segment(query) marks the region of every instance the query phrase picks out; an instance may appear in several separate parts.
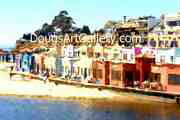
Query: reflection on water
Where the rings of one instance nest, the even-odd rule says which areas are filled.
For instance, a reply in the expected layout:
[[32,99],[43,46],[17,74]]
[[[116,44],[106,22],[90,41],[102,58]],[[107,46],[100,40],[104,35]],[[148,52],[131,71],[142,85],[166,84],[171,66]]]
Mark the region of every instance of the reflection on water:
[[61,101],[36,99],[9,97],[0,97],[0,119],[3,120],[179,120],[180,109],[179,105],[171,104],[158,103],[154,103],[138,101],[128,102],[127,100],[124,102],[120,102],[104,100],[81,100],[75,101],[67,100]]

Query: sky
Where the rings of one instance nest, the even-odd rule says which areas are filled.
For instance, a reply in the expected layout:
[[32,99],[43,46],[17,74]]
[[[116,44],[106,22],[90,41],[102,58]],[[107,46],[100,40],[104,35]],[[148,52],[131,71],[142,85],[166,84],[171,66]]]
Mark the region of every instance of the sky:
[[158,17],[162,14],[170,14],[170,13],[174,14],[180,10],[180,0],[2,0],[0,6],[0,48],[13,47],[18,39],[25,33],[29,33],[34,31],[40,28],[45,22],[50,23],[54,17],[62,10],[67,10],[76,23],[76,26],[81,27],[84,25],[88,25],[92,31],[99,28],[103,27],[107,20],[122,20],[123,16],[135,17],[136,16],[152,15]]

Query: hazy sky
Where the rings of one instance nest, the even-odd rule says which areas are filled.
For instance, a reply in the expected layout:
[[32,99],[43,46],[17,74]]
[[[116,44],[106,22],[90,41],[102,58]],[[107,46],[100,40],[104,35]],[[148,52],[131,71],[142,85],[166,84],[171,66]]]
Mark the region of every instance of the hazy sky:
[[51,23],[51,21],[54,17],[56,15],[62,10],[67,10],[74,19],[78,26],[89,25],[92,30],[102,27],[107,20],[121,20],[123,16],[134,16],[153,15],[158,17],[163,13],[177,13],[180,9],[180,0],[2,0],[0,4],[0,47],[7,47],[15,45],[15,41],[21,37],[23,33],[32,32],[37,29],[41,27],[42,24],[46,22]]

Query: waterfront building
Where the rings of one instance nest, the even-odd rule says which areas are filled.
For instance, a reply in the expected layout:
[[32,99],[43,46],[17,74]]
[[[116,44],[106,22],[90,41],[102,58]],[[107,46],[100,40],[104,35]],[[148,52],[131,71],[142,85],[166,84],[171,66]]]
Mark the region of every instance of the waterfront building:
[[[163,64],[157,65],[159,64],[153,64],[151,69],[152,75],[151,81],[155,83],[155,82],[161,84],[162,88],[161,90],[164,90],[170,92],[180,92],[180,65],[178,64]],[[155,89],[157,89],[156,87]]]
[[36,63],[36,66],[34,71],[36,74],[40,74],[43,73],[43,67],[42,62],[43,64],[43,58],[41,54],[39,52],[38,54],[34,54]]
[[112,60],[110,61],[109,70],[109,75],[110,85],[113,86],[118,87],[122,87],[133,86],[133,81],[135,78],[135,70],[136,72],[135,63],[135,52],[134,48],[129,49],[129,48],[119,46],[118,44],[117,44],[113,46],[112,56]]
[[151,73],[151,64],[154,64],[155,62],[155,58],[153,56],[144,54],[145,55],[140,55],[136,57],[136,68],[137,72],[139,75],[139,80],[138,80],[140,83],[141,86],[143,82],[148,81]]
[[120,62],[121,63],[110,62],[109,75],[110,80],[110,84],[111,86],[124,88],[125,87],[133,87],[134,83],[135,80],[138,79],[136,73],[136,66],[135,64]]
[[156,49],[155,60],[156,64],[180,64],[180,48],[159,48],[161,49]]
[[66,62],[63,61],[64,53],[64,47],[60,45],[59,45],[55,47],[56,49],[56,53],[54,57],[55,61],[55,73],[57,77],[61,77],[63,75],[64,69],[64,65],[62,65]]
[[172,48],[168,49],[157,49],[156,58],[156,64],[152,64],[151,73],[152,71],[152,81],[156,82],[161,84],[163,90],[165,90],[171,92],[179,92],[180,90],[180,48]]
[[50,74],[53,75],[56,73],[56,48],[49,48],[49,51],[45,53],[45,57],[44,62],[45,64],[45,68],[48,69]]
[[148,42],[148,46],[150,47],[159,48],[169,48],[176,47],[180,47],[180,35],[178,34],[163,34],[149,33],[147,37]]
[[160,18],[160,22],[149,32],[147,37],[148,41],[151,41],[152,45],[154,45],[155,48],[167,48],[176,47],[180,47],[180,13],[178,13],[174,15],[162,15]]
[[84,82],[89,82],[87,81],[91,80],[92,76],[92,67],[93,55],[94,49],[91,47],[93,46],[81,45],[79,47],[79,56],[80,60],[77,63],[75,68],[79,68],[77,70],[77,72],[80,77],[83,83]]
[[94,60],[92,64],[93,75],[92,82],[96,84],[107,85],[109,85],[109,61],[102,61]]
[[4,62],[4,57],[5,53],[1,48],[0,50],[0,62]]
[[31,63],[35,63],[33,61],[34,59],[32,57],[32,53],[23,53],[21,56],[21,65],[20,63],[21,67],[21,71],[24,72],[31,72],[32,70],[32,68],[34,64]]
[[173,14],[166,15],[162,15],[162,21],[165,28],[165,33],[170,34],[180,34],[180,14],[178,11],[178,13],[171,15]]
[[15,60],[16,59],[15,61],[16,63],[16,71],[21,71],[21,54],[18,53],[16,56]]
[[[78,60],[79,62],[79,57],[78,50],[77,46],[75,46],[71,44],[67,45],[65,45],[61,47],[62,51],[61,49],[62,53],[59,59],[60,59],[60,62],[57,61],[56,64],[56,68],[58,71],[56,72],[60,71],[60,76],[67,77],[71,77],[75,75],[75,65]],[[58,68],[60,69],[57,69]]]
[[125,35],[130,35],[134,34],[135,35],[139,35],[146,36],[148,34],[149,30],[153,28],[157,23],[158,21],[155,17],[151,16],[147,16],[131,19],[131,18],[127,20],[126,21],[126,16],[124,16],[124,18],[123,22],[118,25],[116,29],[116,31],[118,34],[120,36],[124,34]]

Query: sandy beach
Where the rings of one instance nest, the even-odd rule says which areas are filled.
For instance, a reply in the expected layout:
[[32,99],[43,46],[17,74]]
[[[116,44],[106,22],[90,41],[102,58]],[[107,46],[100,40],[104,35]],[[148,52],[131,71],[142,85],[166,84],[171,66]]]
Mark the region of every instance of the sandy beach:
[[77,97],[79,98],[83,97],[88,98],[111,98],[119,96],[109,91],[100,91],[96,88],[85,88],[68,85],[56,85],[53,83],[48,83],[44,84],[44,82],[39,80],[23,78],[22,76],[17,75],[13,76],[11,80],[10,79],[9,75],[9,71],[6,66],[8,66],[8,64],[1,64],[0,69],[0,83],[1,81],[0,88],[0,94],[6,94],[19,95],[38,96],[48,96],[52,97],[73,98]]
[[18,75],[12,76],[14,77],[10,80],[9,74],[9,70],[7,66],[11,65],[9,64],[0,64],[0,83],[1,81],[0,88],[0,95],[12,95],[30,97],[38,97],[43,98],[43,97],[47,98],[72,99],[107,99],[123,101],[126,99],[133,101],[134,99],[139,100],[152,101],[161,102],[174,103],[175,101],[176,100],[171,100],[169,99],[152,96],[147,96],[129,93],[121,93],[109,90],[98,90],[98,88],[90,88],[61,84],[63,85],[56,85],[53,83],[48,83],[44,84],[44,82],[39,80],[33,79],[24,78]]

